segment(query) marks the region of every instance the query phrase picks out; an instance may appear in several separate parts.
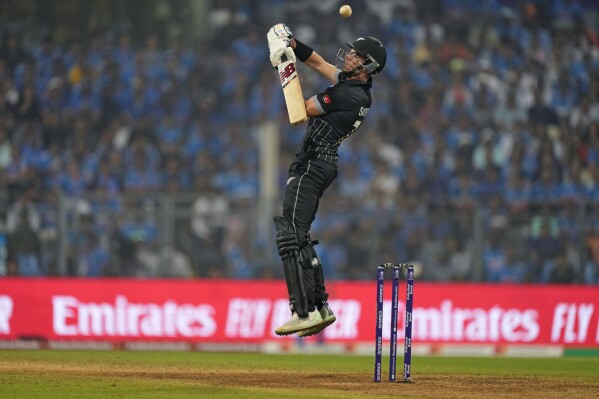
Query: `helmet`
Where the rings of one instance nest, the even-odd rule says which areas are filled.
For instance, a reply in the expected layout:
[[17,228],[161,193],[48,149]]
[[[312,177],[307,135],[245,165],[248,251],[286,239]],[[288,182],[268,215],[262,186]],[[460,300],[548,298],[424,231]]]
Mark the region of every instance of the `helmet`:
[[355,51],[359,55],[365,58],[368,61],[363,65],[369,73],[373,75],[382,71],[385,65],[387,57],[386,51],[382,43],[377,39],[371,36],[367,36],[365,37],[361,37],[352,43],[345,42],[347,43],[345,44]]

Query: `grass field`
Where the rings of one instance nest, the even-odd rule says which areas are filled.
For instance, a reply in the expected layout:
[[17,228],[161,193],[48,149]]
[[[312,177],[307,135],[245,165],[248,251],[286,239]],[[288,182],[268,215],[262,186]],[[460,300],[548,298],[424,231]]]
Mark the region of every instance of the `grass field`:
[[39,398],[134,398],[138,399],[169,398],[380,398],[388,397],[433,398],[599,398],[599,357],[552,358],[548,359],[500,358],[417,357],[413,359],[413,374],[416,384],[372,383],[373,357],[326,355],[279,355],[179,352],[104,352],[82,351],[0,351],[0,398],[22,399]]

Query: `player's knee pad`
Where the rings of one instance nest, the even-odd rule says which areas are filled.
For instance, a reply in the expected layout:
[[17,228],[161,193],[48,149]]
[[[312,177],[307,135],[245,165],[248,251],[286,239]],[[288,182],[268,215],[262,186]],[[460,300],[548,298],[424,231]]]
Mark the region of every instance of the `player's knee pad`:
[[304,286],[303,265],[299,254],[300,248],[298,237],[292,225],[283,217],[278,216],[274,218],[276,234],[276,240],[277,248],[282,260],[286,282],[290,298],[290,304],[293,311],[297,312],[301,318],[308,316],[309,298],[308,293]]
[[316,240],[312,240],[308,234],[301,247],[304,258],[303,266],[313,270],[314,286],[313,295],[310,299],[320,309],[323,305],[327,303],[328,297],[325,287],[323,268],[320,259],[317,254],[314,247],[320,243]]
[[302,264],[304,268],[314,268],[320,265],[320,261],[314,248],[319,242],[316,240],[311,240],[310,236],[308,233],[304,238],[300,245],[300,255],[303,261]]
[[282,259],[284,259],[298,251],[299,251],[299,241],[297,235],[289,222],[285,218],[281,217],[275,217],[274,220],[275,224],[276,236],[275,242],[276,241],[278,252]]

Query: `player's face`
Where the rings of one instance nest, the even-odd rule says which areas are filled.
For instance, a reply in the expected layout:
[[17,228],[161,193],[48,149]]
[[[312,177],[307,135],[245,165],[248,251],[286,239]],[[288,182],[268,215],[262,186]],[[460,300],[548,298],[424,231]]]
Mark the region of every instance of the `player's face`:
[[361,57],[360,55],[356,53],[354,49],[347,51],[340,49],[338,54],[338,58],[343,62],[342,71],[347,72],[359,70],[361,67],[362,69],[366,58]]
[[347,53],[346,52],[345,61],[345,65],[349,66],[352,70],[363,65],[364,59],[355,52],[355,50],[352,50]]

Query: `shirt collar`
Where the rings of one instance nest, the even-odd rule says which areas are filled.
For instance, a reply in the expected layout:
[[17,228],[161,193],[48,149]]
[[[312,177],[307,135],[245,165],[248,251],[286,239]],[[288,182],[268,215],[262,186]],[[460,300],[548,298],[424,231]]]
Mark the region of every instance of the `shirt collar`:
[[372,84],[372,77],[370,77],[365,81],[359,80],[349,79],[349,75],[345,72],[341,72],[339,76],[339,82],[343,82],[344,84],[355,85],[362,85],[366,87],[367,88],[371,88]]

